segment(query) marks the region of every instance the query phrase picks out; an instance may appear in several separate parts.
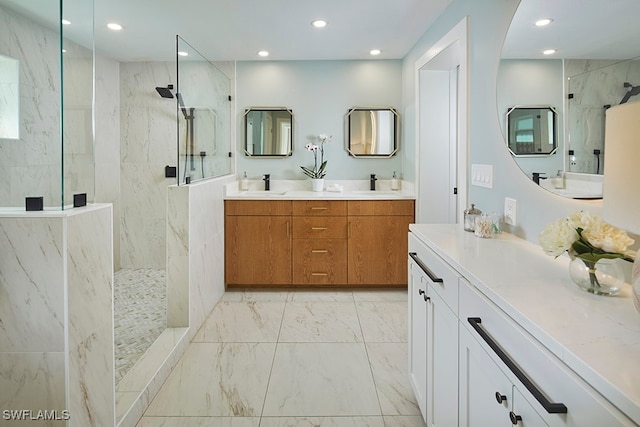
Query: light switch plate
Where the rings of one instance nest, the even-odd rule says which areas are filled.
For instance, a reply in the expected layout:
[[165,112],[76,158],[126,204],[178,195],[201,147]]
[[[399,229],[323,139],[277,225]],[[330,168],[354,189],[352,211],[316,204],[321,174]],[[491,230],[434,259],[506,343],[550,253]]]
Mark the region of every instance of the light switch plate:
[[471,185],[483,187],[488,188],[493,188],[493,165],[477,164],[471,164]]
[[505,198],[504,211],[504,223],[514,226],[517,224],[517,199]]

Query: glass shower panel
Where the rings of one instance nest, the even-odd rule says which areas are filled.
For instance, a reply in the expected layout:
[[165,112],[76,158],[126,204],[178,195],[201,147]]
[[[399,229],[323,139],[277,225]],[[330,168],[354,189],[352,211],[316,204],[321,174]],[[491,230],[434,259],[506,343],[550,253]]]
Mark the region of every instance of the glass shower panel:
[[203,56],[192,46],[179,36],[177,36],[177,69],[178,81],[176,94],[178,129],[178,185],[199,180],[230,174],[232,160],[229,154],[231,150],[231,78],[221,70],[226,63],[213,63]]
[[0,55],[14,59],[18,67],[17,90],[19,94],[18,107],[19,127],[16,138],[0,138],[0,207],[25,209],[25,197],[42,197],[45,209],[60,209],[62,205],[62,194],[61,94],[62,90],[60,32],[61,0],[44,0],[36,2],[18,2],[14,0],[0,0]]
[[[93,123],[93,0],[42,0],[34,3],[14,0],[0,0],[0,58],[11,58],[15,63],[4,62],[0,69],[0,86],[7,71],[18,69],[17,79],[7,80],[4,89],[18,94],[17,102],[13,102],[11,117],[18,117],[18,128],[9,135],[0,135],[0,207],[24,209],[26,197],[42,197],[44,209],[59,210],[72,205],[73,193],[87,193],[87,201],[92,201],[94,192]],[[70,23],[62,25],[63,19]]]
[[93,2],[82,0],[62,0],[62,17],[72,24],[61,26],[63,87],[62,93],[63,141],[63,191],[65,207],[73,207],[75,194],[86,194],[87,203],[93,202],[95,193],[93,113],[94,67],[94,49]]

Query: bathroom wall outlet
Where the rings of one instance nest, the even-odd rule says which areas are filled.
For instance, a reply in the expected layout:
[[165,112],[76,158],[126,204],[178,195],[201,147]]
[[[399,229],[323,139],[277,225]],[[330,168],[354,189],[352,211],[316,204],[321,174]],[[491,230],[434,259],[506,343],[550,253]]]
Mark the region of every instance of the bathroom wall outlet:
[[517,199],[505,198],[504,211],[504,223],[514,226],[517,224]]
[[471,164],[471,185],[483,187],[488,188],[493,188],[493,165],[477,164]]

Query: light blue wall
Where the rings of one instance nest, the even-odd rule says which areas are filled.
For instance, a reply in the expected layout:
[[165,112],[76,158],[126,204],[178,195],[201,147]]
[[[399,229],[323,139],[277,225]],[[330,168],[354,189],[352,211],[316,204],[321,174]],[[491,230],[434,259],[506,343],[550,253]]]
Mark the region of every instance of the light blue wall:
[[413,155],[415,148],[415,61],[465,17],[469,17],[468,39],[469,43],[469,121],[468,125],[469,141],[469,163],[492,164],[494,168],[494,189],[488,189],[469,185],[469,199],[484,211],[503,211],[505,197],[515,198],[518,203],[518,225],[512,232],[531,241],[537,241],[537,234],[551,221],[580,209],[586,209],[596,214],[601,214],[601,203],[570,200],[554,195],[539,187],[523,174],[506,149],[499,121],[496,94],[496,80],[503,41],[520,0],[455,0],[424,34],[403,60],[402,105],[404,148],[403,152],[405,177],[412,179],[416,176]]
[[550,105],[559,113],[557,117],[559,146],[557,151],[552,156],[526,157],[515,158],[516,162],[527,176],[532,177],[533,172],[544,172],[548,178],[556,175],[558,170],[564,170],[564,154],[566,150],[564,144],[564,129],[563,122],[565,117],[564,106],[563,61],[559,59],[507,59],[500,62],[497,81],[497,99],[499,116],[501,128],[504,135],[506,124],[506,113],[508,108],[517,105]]
[[[328,162],[326,179],[367,179],[373,172],[383,179],[390,178],[394,171],[402,171],[402,159],[400,154],[388,159],[356,159],[348,155],[344,148],[344,118],[349,109],[355,106],[391,106],[399,110],[401,103],[402,71],[401,60],[373,60],[369,61],[254,61],[237,63],[237,91],[236,95],[237,115],[237,143],[236,147],[237,171],[240,176],[246,170],[250,179],[259,179],[265,173],[271,174],[272,179],[306,179],[299,165],[312,166],[314,157],[303,147],[310,142],[316,142],[313,138],[322,133],[333,135],[333,141],[325,146],[325,158]],[[247,158],[242,150],[243,128],[243,114],[245,109],[254,106],[283,106],[293,110],[294,118],[294,151],[291,157],[277,159]],[[401,147],[400,153],[406,149]]]

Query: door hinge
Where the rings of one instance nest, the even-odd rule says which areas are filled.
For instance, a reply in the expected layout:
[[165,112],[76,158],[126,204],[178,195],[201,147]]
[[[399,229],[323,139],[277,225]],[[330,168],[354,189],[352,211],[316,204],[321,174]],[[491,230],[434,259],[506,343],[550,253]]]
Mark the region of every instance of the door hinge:
[[457,187],[454,187],[453,190],[453,194],[456,195],[458,194],[458,190]]

